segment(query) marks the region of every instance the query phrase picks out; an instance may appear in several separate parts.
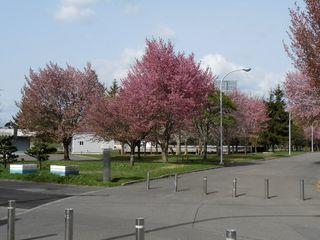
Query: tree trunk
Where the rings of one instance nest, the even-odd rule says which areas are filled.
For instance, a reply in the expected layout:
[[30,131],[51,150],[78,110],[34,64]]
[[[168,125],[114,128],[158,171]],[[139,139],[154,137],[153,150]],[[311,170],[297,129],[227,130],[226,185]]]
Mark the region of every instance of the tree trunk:
[[203,146],[203,160],[207,160],[207,144],[208,144],[206,139],[205,141],[204,139]]
[[69,147],[71,143],[71,139],[65,139],[64,141],[63,139],[64,154],[64,160],[70,160],[69,151]]
[[138,149],[138,159],[142,158],[141,157],[141,141],[138,141],[137,145]]
[[130,148],[130,166],[134,166],[134,161],[135,149],[135,145],[132,141]]
[[231,149],[229,143],[227,146],[228,155],[230,155]]
[[203,144],[200,138],[199,139],[199,144],[198,153],[199,155],[203,155]]
[[184,155],[187,155],[188,153],[187,138],[185,141],[185,148]]
[[181,155],[181,135],[179,131],[177,138],[176,139],[177,144],[176,145],[176,155],[179,155],[177,156]]
[[3,154],[3,162],[4,168],[7,168],[7,158],[6,154]]
[[166,141],[162,143],[161,142],[161,147],[162,161],[166,163],[168,163],[168,142]]
[[147,143],[148,142],[144,141],[144,156],[146,156],[146,147]]
[[124,148],[124,144],[125,143],[121,142],[121,156],[123,156],[125,151]]

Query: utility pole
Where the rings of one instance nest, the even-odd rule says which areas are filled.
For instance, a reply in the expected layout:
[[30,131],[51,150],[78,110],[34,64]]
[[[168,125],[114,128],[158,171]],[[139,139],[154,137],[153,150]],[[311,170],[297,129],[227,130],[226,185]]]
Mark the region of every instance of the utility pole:
[[291,111],[289,111],[289,148],[288,146],[289,150],[288,148],[289,154],[290,157],[291,155]]

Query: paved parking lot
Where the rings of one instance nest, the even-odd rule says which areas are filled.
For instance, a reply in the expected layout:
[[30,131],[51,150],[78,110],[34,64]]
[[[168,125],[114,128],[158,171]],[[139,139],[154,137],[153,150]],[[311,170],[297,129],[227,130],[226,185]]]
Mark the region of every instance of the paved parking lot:
[[[146,240],[200,240],[225,239],[225,230],[229,228],[236,229],[239,240],[260,240],[264,239],[277,240],[318,240],[320,235],[320,195],[318,184],[320,177],[320,152],[293,157],[254,163],[246,166],[230,167],[182,175],[179,179],[179,191],[175,194],[172,178],[161,179],[152,181],[150,190],[145,190],[145,182],[121,187],[99,189],[80,195],[83,191],[65,186],[49,187],[45,190],[52,193],[52,199],[61,198],[36,208],[29,209],[17,216],[16,229],[18,240],[44,239],[49,240],[60,240],[64,238],[64,210],[70,207],[74,209],[74,240],[97,240],[134,239],[134,222],[136,218],[141,216],[145,218],[146,226]],[[301,178],[305,179],[306,201],[300,201],[299,196],[299,183]],[[270,199],[264,199],[264,178],[270,178]],[[238,197],[234,199],[231,195],[233,177],[238,178]],[[202,182],[203,176],[208,176],[208,195],[204,196],[202,192]],[[31,187],[28,193],[40,198],[45,196],[35,195],[36,189],[46,189],[45,184]],[[0,239],[5,239],[6,225],[2,222],[0,226]],[[25,191],[25,186],[13,185],[17,191]],[[20,206],[24,205],[22,197]]]
[[18,212],[22,212],[25,210],[31,209],[44,204],[61,199],[82,194],[90,191],[98,189],[94,187],[83,187],[62,185],[58,184],[42,183],[27,182],[17,181],[10,181],[0,180],[0,219],[6,216],[6,208],[8,204],[8,200],[16,200],[16,206]]

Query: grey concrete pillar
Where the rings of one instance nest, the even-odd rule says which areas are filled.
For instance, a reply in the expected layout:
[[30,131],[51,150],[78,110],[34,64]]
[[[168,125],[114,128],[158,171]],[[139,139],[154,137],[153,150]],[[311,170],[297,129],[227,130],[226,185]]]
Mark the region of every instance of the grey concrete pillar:
[[111,181],[111,164],[110,149],[104,149],[103,152],[103,182],[106,182]]

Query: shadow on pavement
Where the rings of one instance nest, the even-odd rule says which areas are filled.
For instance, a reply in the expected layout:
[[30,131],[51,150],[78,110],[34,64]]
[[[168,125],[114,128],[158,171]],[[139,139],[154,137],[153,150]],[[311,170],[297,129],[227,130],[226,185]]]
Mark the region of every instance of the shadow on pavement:
[[[289,218],[290,217],[295,217],[314,218],[320,218],[320,215],[251,215],[247,216],[230,216],[213,218],[209,218],[200,220],[181,223],[152,229],[144,231],[147,233],[159,231],[173,228],[185,226],[194,224],[195,223],[199,223],[211,221],[227,219],[247,218],[270,218],[285,217]],[[135,236],[135,233],[127,233],[129,234],[125,234],[108,238],[100,239],[103,240],[114,240],[132,236]]]
[[23,240],[32,240],[45,238],[53,236],[57,236],[57,234],[46,234],[48,235],[44,235],[33,237],[20,239]]

